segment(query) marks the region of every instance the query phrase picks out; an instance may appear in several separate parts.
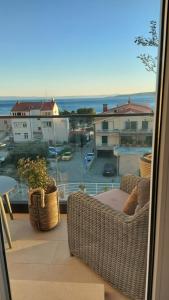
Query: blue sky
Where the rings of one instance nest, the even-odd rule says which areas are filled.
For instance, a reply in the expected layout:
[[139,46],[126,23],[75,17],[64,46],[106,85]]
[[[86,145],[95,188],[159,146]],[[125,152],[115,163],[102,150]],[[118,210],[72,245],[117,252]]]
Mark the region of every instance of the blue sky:
[[[147,35],[150,20],[155,20],[159,22],[160,6],[159,0],[82,0],[32,0],[26,1],[18,0],[1,1],[0,19],[0,96],[46,96],[101,95],[150,91],[155,90],[155,75],[146,71],[140,61],[135,57],[144,50],[134,44],[134,38],[138,35]],[[152,50],[153,56],[156,52]]]

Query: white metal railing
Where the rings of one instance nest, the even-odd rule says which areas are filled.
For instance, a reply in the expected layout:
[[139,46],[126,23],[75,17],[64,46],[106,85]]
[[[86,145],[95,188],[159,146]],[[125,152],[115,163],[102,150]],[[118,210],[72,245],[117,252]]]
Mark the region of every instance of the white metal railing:
[[68,196],[73,192],[82,191],[92,196],[109,190],[114,188],[118,188],[120,187],[120,183],[91,183],[85,182],[83,183],[77,182],[73,183],[67,183],[61,184],[57,186],[58,188],[59,200],[62,201],[67,201]]
[[[75,182],[73,183],[65,183],[57,185],[58,191],[59,201],[67,201],[68,196],[73,192],[82,191],[86,193],[91,196],[94,195],[105,192],[114,188],[118,188],[120,187],[120,183],[99,183],[79,182]],[[13,203],[14,202],[21,202],[28,203],[28,188],[25,184],[20,182],[15,190],[16,191],[11,192],[10,197]]]

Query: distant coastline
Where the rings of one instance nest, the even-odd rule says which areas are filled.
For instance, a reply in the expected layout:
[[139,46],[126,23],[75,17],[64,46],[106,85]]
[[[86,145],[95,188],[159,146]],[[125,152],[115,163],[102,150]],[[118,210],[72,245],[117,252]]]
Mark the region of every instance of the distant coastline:
[[[98,113],[102,112],[103,103],[104,104],[108,104],[108,107],[113,107],[126,103],[130,96],[130,100],[136,103],[147,105],[153,108],[151,109],[154,109],[155,105],[155,92],[149,92],[145,93],[141,93],[121,95],[102,96],[90,97],[64,97],[54,97],[56,102],[58,106],[61,111],[66,110],[72,112],[70,111],[75,111],[79,108],[88,108],[90,107],[95,109],[97,114]],[[30,102],[35,101],[49,101],[50,99],[51,98],[41,97],[4,97],[0,96],[0,115],[9,115],[11,109],[16,101]]]
[[[155,92],[137,92],[139,93],[125,94],[121,94],[103,95],[89,95],[85,96],[81,95],[77,96],[54,96],[55,99],[69,99],[67,100],[76,99],[91,99],[98,98],[100,99],[105,98],[122,97],[122,96],[127,97],[132,96],[130,97],[138,96],[151,95],[155,96]],[[9,100],[18,101],[22,99],[26,101],[27,99],[30,100],[30,99],[35,100],[35,99],[39,100],[41,99],[46,100],[50,98],[51,97],[37,96],[33,96],[29,97],[23,96],[0,96],[0,101]]]

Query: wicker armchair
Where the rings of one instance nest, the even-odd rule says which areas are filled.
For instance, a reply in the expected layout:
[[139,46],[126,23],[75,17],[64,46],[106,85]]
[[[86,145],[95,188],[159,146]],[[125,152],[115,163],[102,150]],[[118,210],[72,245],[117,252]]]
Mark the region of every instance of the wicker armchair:
[[[132,299],[144,299],[145,289],[147,250],[148,228],[148,203],[136,214],[132,216],[128,216],[122,212],[113,209],[107,205],[100,202],[96,199],[83,193],[79,192],[70,195],[68,201],[68,240],[71,254],[80,258],[114,287],[121,291]],[[140,180],[139,177],[130,176],[122,178],[121,189],[129,193],[138,181]]]

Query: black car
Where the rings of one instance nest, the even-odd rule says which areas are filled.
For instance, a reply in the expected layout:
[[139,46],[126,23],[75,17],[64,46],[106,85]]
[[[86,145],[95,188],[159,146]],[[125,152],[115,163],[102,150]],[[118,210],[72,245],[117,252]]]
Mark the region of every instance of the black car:
[[107,163],[104,165],[103,174],[102,172],[103,176],[115,176],[115,166],[114,168],[113,164]]

